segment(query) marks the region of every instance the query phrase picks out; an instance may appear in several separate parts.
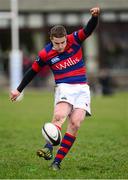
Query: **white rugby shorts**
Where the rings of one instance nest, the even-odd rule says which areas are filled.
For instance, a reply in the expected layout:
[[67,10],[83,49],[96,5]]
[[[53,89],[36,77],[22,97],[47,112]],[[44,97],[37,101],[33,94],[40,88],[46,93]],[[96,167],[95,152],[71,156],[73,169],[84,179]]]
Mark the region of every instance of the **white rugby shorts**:
[[90,102],[90,89],[88,85],[86,84],[74,84],[60,83],[62,84],[57,84],[55,91],[55,105],[60,102],[66,102],[72,105],[74,110],[74,108],[78,108],[86,110],[86,115],[91,115]]

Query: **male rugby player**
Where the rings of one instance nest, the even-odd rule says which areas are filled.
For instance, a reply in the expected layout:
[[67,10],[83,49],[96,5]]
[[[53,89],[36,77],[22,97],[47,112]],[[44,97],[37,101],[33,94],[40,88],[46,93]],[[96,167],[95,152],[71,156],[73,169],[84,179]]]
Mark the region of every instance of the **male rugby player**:
[[[60,129],[67,118],[68,122],[67,129],[56,155],[51,165],[53,170],[60,170],[60,165],[62,161],[69,151],[73,144],[76,139],[77,134],[78,130],[86,115],[91,115],[90,106],[90,92],[87,79],[85,62],[83,58],[82,49],[82,44],[85,39],[89,37],[96,27],[98,22],[98,17],[100,13],[99,7],[95,7],[89,10],[92,16],[88,22],[86,26],[76,31],[71,34],[67,35],[66,29],[63,26],[59,25],[53,27],[50,32],[50,38],[51,42],[48,44],[39,52],[38,57],[34,62],[29,70],[25,74],[23,79],[19,85],[16,90],[11,91],[11,100],[15,101],[25,87],[36,75],[45,65],[49,65],[54,75],[56,85],[55,100],[55,104],[52,122]],[[53,148],[50,143],[46,143],[43,149],[38,150],[37,155],[44,158],[46,160],[52,159],[53,153]]]

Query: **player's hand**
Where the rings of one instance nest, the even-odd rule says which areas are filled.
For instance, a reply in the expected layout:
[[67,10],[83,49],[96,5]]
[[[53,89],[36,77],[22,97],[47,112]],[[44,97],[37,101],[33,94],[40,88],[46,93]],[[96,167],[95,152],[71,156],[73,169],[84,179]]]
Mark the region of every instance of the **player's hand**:
[[20,96],[20,92],[16,89],[16,90],[11,91],[10,98],[12,102],[15,101],[16,101],[16,99]]
[[94,17],[99,16],[100,12],[100,8],[99,7],[95,7],[91,9],[90,10],[90,11],[93,17],[94,16],[96,16]]

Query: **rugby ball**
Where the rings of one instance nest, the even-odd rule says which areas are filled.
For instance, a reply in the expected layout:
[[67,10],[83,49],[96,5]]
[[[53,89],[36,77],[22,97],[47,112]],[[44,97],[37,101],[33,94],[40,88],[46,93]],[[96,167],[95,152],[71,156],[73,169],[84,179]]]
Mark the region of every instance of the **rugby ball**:
[[42,134],[46,141],[50,142],[53,146],[55,146],[59,145],[62,139],[62,136],[60,131],[54,124],[50,123],[45,123],[42,128]]

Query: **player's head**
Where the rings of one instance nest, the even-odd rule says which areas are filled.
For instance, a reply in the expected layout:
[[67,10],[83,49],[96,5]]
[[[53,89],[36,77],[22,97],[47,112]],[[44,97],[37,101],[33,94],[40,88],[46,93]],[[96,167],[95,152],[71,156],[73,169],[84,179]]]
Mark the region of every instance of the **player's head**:
[[67,33],[65,27],[61,25],[58,25],[54,26],[52,29],[51,27],[50,34],[50,40],[52,41],[53,47],[53,48],[59,52],[63,52],[67,44],[67,39],[66,37]]

